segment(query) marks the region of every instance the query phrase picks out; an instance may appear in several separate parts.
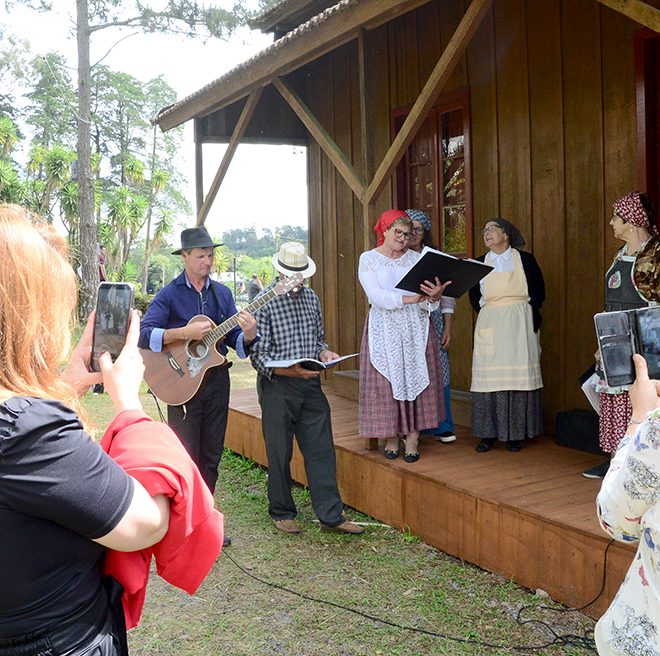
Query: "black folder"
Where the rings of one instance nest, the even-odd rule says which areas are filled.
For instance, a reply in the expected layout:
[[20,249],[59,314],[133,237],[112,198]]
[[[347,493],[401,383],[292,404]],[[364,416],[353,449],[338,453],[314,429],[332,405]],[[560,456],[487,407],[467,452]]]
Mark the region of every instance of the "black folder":
[[397,284],[396,288],[416,293],[421,293],[420,286],[426,280],[434,282],[436,276],[443,283],[449,280],[453,282],[444,290],[444,295],[449,297],[458,298],[475,285],[484,277],[493,270],[492,266],[483,263],[469,258],[461,259],[425,246],[419,259],[415,264],[401,279]]

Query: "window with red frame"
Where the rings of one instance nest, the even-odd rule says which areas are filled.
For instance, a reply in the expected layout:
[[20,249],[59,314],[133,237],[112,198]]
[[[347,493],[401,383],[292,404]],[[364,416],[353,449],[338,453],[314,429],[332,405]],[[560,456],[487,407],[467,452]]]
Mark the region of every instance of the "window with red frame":
[[[466,255],[472,252],[472,224],[469,149],[469,93],[466,89],[442,95],[437,104],[429,113],[410,146],[397,170],[397,206],[402,209],[410,208],[421,209],[428,213],[432,222],[431,242],[442,250],[455,255]],[[394,122],[395,134],[400,130],[410,109],[395,111]]]

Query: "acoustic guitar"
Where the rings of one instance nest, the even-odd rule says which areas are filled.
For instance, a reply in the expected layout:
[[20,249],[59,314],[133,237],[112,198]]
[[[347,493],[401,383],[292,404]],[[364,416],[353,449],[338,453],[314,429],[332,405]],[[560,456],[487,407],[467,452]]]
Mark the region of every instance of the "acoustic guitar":
[[[169,405],[182,405],[189,401],[198,391],[208,370],[224,364],[227,358],[218,351],[217,345],[238,323],[238,313],[216,326],[206,315],[196,315],[187,323],[210,320],[214,327],[202,340],[178,340],[164,345],[162,352],[155,352],[149,349],[139,349],[145,365],[144,379],[153,393],[161,400]],[[296,274],[280,281],[271,289],[257,297],[245,310],[253,314],[277,296],[288,293],[300,285],[304,281],[301,273]]]

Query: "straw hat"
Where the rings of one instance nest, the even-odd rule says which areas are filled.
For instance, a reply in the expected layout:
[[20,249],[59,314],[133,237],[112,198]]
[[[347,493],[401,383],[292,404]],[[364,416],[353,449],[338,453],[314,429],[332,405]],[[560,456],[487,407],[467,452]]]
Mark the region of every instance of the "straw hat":
[[286,242],[280,246],[278,253],[272,257],[272,261],[274,268],[278,271],[286,275],[291,275],[297,273],[301,273],[305,279],[312,276],[316,270],[316,266],[313,260],[306,254],[304,245],[297,242]]

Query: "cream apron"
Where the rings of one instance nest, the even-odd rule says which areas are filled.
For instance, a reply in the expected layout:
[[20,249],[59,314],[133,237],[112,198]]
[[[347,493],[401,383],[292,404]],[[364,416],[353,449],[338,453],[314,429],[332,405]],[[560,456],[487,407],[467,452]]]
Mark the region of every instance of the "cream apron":
[[492,272],[484,278],[483,293],[484,305],[479,312],[475,328],[471,392],[530,391],[543,387],[540,366],[540,352],[539,335],[533,331],[532,309],[528,301],[528,288],[519,253],[513,248],[514,272]]

